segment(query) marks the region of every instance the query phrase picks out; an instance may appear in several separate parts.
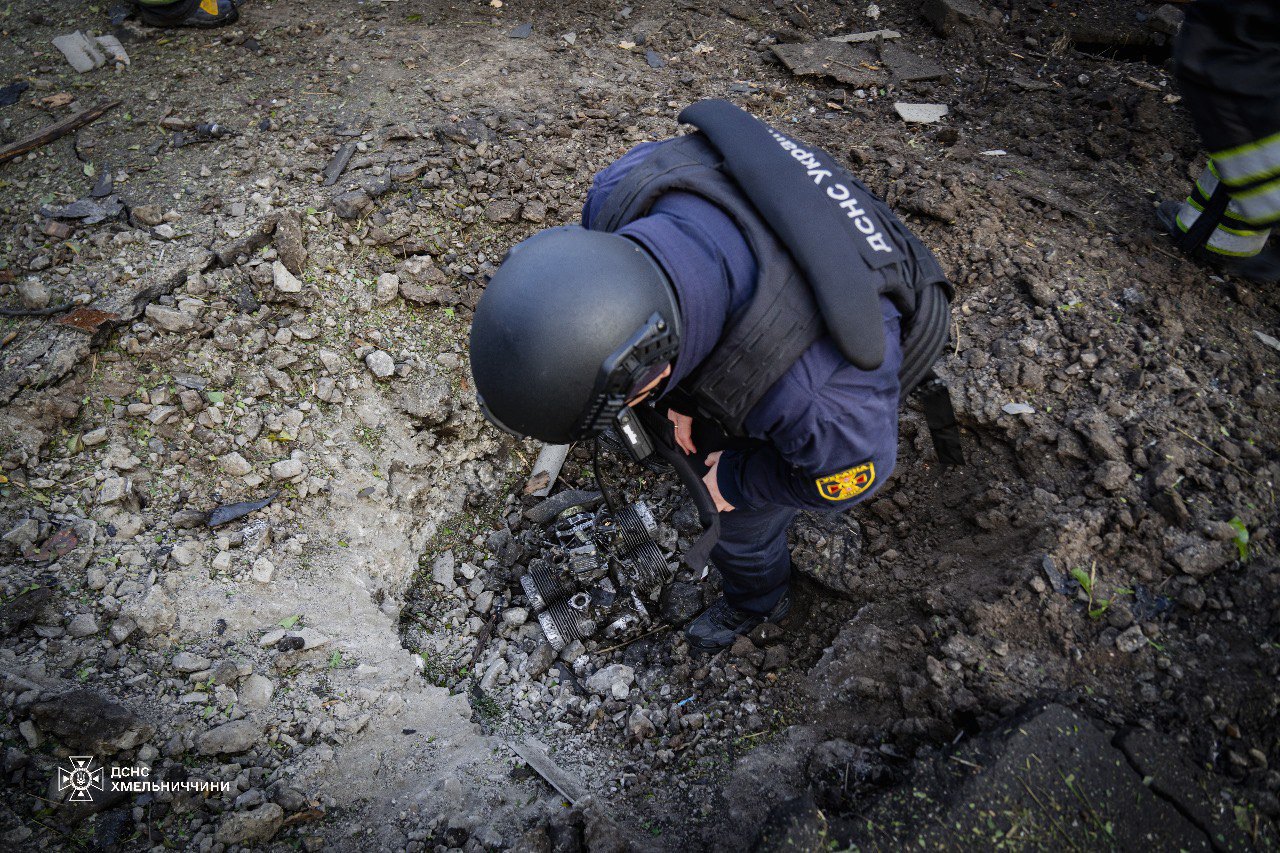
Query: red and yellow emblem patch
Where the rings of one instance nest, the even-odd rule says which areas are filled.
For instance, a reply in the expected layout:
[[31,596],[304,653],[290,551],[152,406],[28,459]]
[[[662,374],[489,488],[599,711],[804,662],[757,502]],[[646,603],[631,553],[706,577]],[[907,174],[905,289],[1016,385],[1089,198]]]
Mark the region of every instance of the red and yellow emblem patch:
[[818,478],[815,482],[822,498],[832,501],[843,501],[857,496],[865,492],[873,485],[875,478],[875,471],[873,462],[866,462],[838,473]]

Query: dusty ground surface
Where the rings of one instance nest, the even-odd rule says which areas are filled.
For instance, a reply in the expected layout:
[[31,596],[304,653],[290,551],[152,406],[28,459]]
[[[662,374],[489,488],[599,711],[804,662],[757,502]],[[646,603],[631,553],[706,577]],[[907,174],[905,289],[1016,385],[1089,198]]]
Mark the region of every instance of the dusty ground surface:
[[[0,319],[1,666],[5,849],[277,846],[311,849],[736,849],[783,844],[894,849],[919,838],[931,846],[1079,849],[1161,842],[1227,848],[1275,846],[1279,619],[1275,534],[1280,354],[1255,333],[1280,337],[1277,296],[1177,259],[1153,225],[1153,203],[1183,193],[1203,162],[1163,62],[1177,9],[1143,2],[978,5],[978,17],[923,18],[916,3],[456,3],[255,2],[231,31],[164,33],[109,23],[106,9],[63,0],[11,6],[0,20],[0,83],[29,82],[16,105],[0,107],[2,143],[98,102],[122,102],[91,126],[0,168],[0,306],[37,309],[78,301],[120,316],[91,335],[37,316]],[[622,646],[603,637],[558,658],[529,617],[516,578],[544,543],[521,489],[536,451],[485,428],[471,400],[464,342],[470,310],[504,248],[540,227],[574,220],[593,173],[636,142],[671,135],[681,106],[721,96],[841,157],[932,245],[957,285],[954,352],[944,365],[965,432],[967,467],[941,470],[918,412],[904,413],[898,471],[875,500],[833,525],[806,521],[795,530],[796,560],[845,594],[805,581],[786,629],[710,659],[691,657],[673,629]],[[159,779],[227,783],[215,793],[96,794],[93,804],[69,803],[57,771],[82,754]],[[902,38],[828,63],[826,76],[792,76],[771,48],[884,27]],[[614,464],[615,484],[658,508],[667,547],[694,532],[687,505],[665,477]],[[120,35],[132,67],[73,73],[50,41],[73,29]],[[571,810],[503,744],[533,736],[594,798]],[[676,620],[715,596],[715,581],[681,576],[654,615]],[[894,101],[948,104],[938,124],[904,125]],[[210,509],[275,496],[272,504],[212,529]],[[102,222],[68,218],[63,206],[88,196],[106,210]],[[595,487],[582,453],[574,453],[561,486]],[[348,144],[351,160],[330,187],[322,172]],[[895,46],[938,65],[920,81]],[[1165,836],[1135,821],[1161,814]]]

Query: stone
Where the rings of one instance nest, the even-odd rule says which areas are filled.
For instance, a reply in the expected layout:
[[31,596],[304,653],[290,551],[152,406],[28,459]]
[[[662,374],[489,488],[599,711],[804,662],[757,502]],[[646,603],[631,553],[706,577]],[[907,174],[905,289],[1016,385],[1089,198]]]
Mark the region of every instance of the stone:
[[197,750],[201,755],[208,756],[223,754],[235,755],[248,751],[260,740],[261,732],[259,725],[248,720],[239,720],[220,725],[201,734],[197,740]]
[[765,648],[763,661],[760,666],[761,670],[766,671],[771,671],[783,668],[789,663],[789,655],[786,645],[779,644]]
[[288,480],[301,476],[304,471],[304,466],[301,460],[290,458],[273,463],[270,468],[272,478],[279,481]]
[[292,275],[302,275],[307,256],[300,220],[296,215],[288,214],[280,217],[277,221],[274,237],[274,243],[279,259]]
[[267,842],[277,833],[283,824],[284,809],[276,803],[267,803],[249,810],[230,813],[222,818],[214,835],[214,839],[217,843],[225,845],[242,845]]
[[274,686],[271,680],[259,674],[255,673],[245,679],[237,691],[240,705],[247,710],[261,710],[269,704],[274,694]]
[[377,377],[383,379],[394,375],[395,369],[395,362],[389,354],[381,350],[375,350],[367,355],[364,360],[367,368]]
[[125,609],[125,614],[132,619],[138,631],[149,637],[170,631],[176,623],[176,614],[170,598],[161,586],[153,584],[141,601]]
[[451,304],[455,303],[457,298],[451,289],[446,286],[446,277],[429,256],[422,255],[409,258],[397,265],[397,272],[400,282],[399,291],[402,298],[411,303],[422,305]]
[[211,668],[212,662],[208,658],[186,651],[182,651],[175,655],[171,663],[174,669],[182,673],[200,672]]
[[100,445],[104,443],[108,440],[108,432],[106,427],[99,427],[95,429],[87,432],[82,437],[82,441],[86,447],[91,447]]
[[[596,671],[586,681],[586,687],[591,693],[605,696],[613,695],[617,698],[624,698],[629,692],[630,685],[634,682],[635,672],[633,668],[624,664],[611,664]],[[623,693],[621,697],[616,696],[619,692]]]
[[323,646],[330,642],[330,638],[315,629],[309,628],[304,628],[291,634],[302,641],[302,650],[309,650]]
[[164,213],[161,207],[155,204],[146,204],[130,207],[130,213],[133,221],[137,226],[152,227],[161,224],[164,220]]
[[233,476],[243,476],[251,473],[252,467],[239,452],[231,452],[220,458],[220,465],[223,471]]
[[1123,652],[1132,654],[1137,652],[1147,645],[1147,639],[1139,625],[1133,625],[1117,636],[1115,642],[1117,649]]
[[148,740],[155,732],[155,727],[146,722],[127,708],[90,690],[85,689],[72,691],[35,704],[31,709],[32,718],[44,733],[57,738],[66,746],[100,756],[110,755],[121,749],[132,749]]
[[658,731],[644,708],[636,708],[630,715],[627,721],[627,731],[632,738],[637,741],[643,741],[655,736]]
[[99,630],[99,626],[94,614],[84,613],[78,615],[72,619],[67,628],[67,633],[70,637],[78,639],[96,634]]
[[286,294],[296,294],[302,291],[302,282],[292,274],[281,261],[277,260],[272,263],[273,285],[278,292]]
[[194,328],[196,319],[185,312],[172,308],[153,303],[146,306],[145,315],[151,324],[162,331],[173,333],[184,332]]
[[1126,463],[1118,461],[1109,461],[1102,464],[1095,473],[1095,481],[1100,487],[1109,492],[1117,492],[1125,488],[1129,483],[1132,477],[1132,470]]
[[448,381],[440,377],[436,377],[420,381],[413,381],[396,397],[395,404],[399,410],[420,421],[426,426],[434,426],[447,420],[453,411],[453,393]]
[[1236,551],[1233,545],[1225,543],[1208,541],[1200,537],[1171,531],[1167,536],[1171,541],[1166,550],[1166,558],[1183,572],[1197,579],[1203,579],[1232,562],[1236,556]]
[[730,649],[730,655],[734,657],[750,657],[758,650],[750,638],[745,635],[739,635],[733,643]]
[[377,279],[374,300],[377,305],[386,305],[394,301],[399,293],[400,280],[398,276],[392,273],[381,273]]
[[663,591],[659,600],[659,612],[663,622],[673,625],[684,625],[696,617],[703,608],[703,597],[701,587],[697,584],[675,581],[668,585]]
[[3,536],[4,540],[19,549],[23,549],[34,544],[39,535],[40,523],[34,518],[28,517],[19,522]]
[[452,591],[457,587],[454,577],[456,562],[453,552],[449,550],[435,559],[432,568],[432,577],[434,582],[442,587],[447,591]]
[[337,216],[344,219],[354,219],[360,216],[372,204],[372,200],[367,192],[361,188],[336,195],[332,201],[332,209]]
[[508,607],[502,613],[502,620],[505,625],[512,627],[519,627],[527,622],[529,615],[528,609],[521,607]]
[[485,216],[490,222],[499,223],[505,223],[514,221],[520,216],[520,205],[515,201],[508,199],[496,199],[485,206]]
[[48,288],[39,279],[28,278],[17,285],[17,294],[23,306],[30,309],[43,309],[50,304],[51,298]]
[[170,559],[179,566],[188,567],[194,564],[198,558],[199,554],[199,545],[194,542],[183,542],[174,546],[170,554]]
[[1176,6],[1166,3],[1154,12],[1151,17],[1151,28],[1170,36],[1175,36],[1179,31],[1185,18],[1185,12]]
[[546,673],[554,663],[556,658],[556,652],[549,642],[542,642],[530,653],[526,665],[526,673],[530,679],[536,679]]
[[269,584],[273,579],[275,568],[274,564],[265,556],[259,556],[252,565],[250,574],[253,581],[263,584]]

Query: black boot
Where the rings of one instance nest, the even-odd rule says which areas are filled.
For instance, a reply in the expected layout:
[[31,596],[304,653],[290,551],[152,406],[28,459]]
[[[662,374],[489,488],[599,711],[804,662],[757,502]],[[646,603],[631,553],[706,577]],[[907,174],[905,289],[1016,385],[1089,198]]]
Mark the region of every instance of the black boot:
[[[1224,274],[1233,276],[1258,284],[1270,284],[1280,281],[1280,253],[1273,247],[1265,247],[1257,255],[1242,257],[1223,255],[1207,250],[1203,242],[1189,248],[1183,244],[1187,241],[1178,239],[1185,234],[1179,226],[1176,218],[1181,206],[1181,202],[1170,200],[1161,203],[1157,210],[1157,217],[1162,227],[1174,238],[1175,244],[1190,257],[1200,262],[1209,264]],[[1203,239],[1208,240],[1207,234]]]
[[690,623],[685,632],[691,648],[699,651],[714,652],[732,645],[738,635],[745,634],[764,622],[777,622],[786,617],[790,607],[790,593],[786,592],[768,615],[755,614],[733,608],[722,596],[711,606]]
[[165,5],[137,5],[140,21],[148,25],[165,28],[214,28],[229,25],[236,22],[239,16],[236,0],[178,0]]

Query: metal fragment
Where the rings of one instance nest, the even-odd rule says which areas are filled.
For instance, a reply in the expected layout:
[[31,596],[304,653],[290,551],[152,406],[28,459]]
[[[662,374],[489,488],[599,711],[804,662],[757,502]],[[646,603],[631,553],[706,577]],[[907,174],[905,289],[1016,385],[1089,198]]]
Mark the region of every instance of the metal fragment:
[[278,491],[259,501],[241,502],[217,507],[210,512],[207,525],[213,528],[229,523],[267,506],[280,495]]
[[28,560],[34,562],[50,562],[58,559],[76,548],[79,543],[79,539],[71,528],[66,528],[56,533],[43,543],[38,549],[30,548],[24,551],[24,557]]
[[117,313],[85,307],[80,307],[70,312],[57,320],[57,323],[91,334],[96,333],[105,323],[113,323],[120,320],[121,316]]

